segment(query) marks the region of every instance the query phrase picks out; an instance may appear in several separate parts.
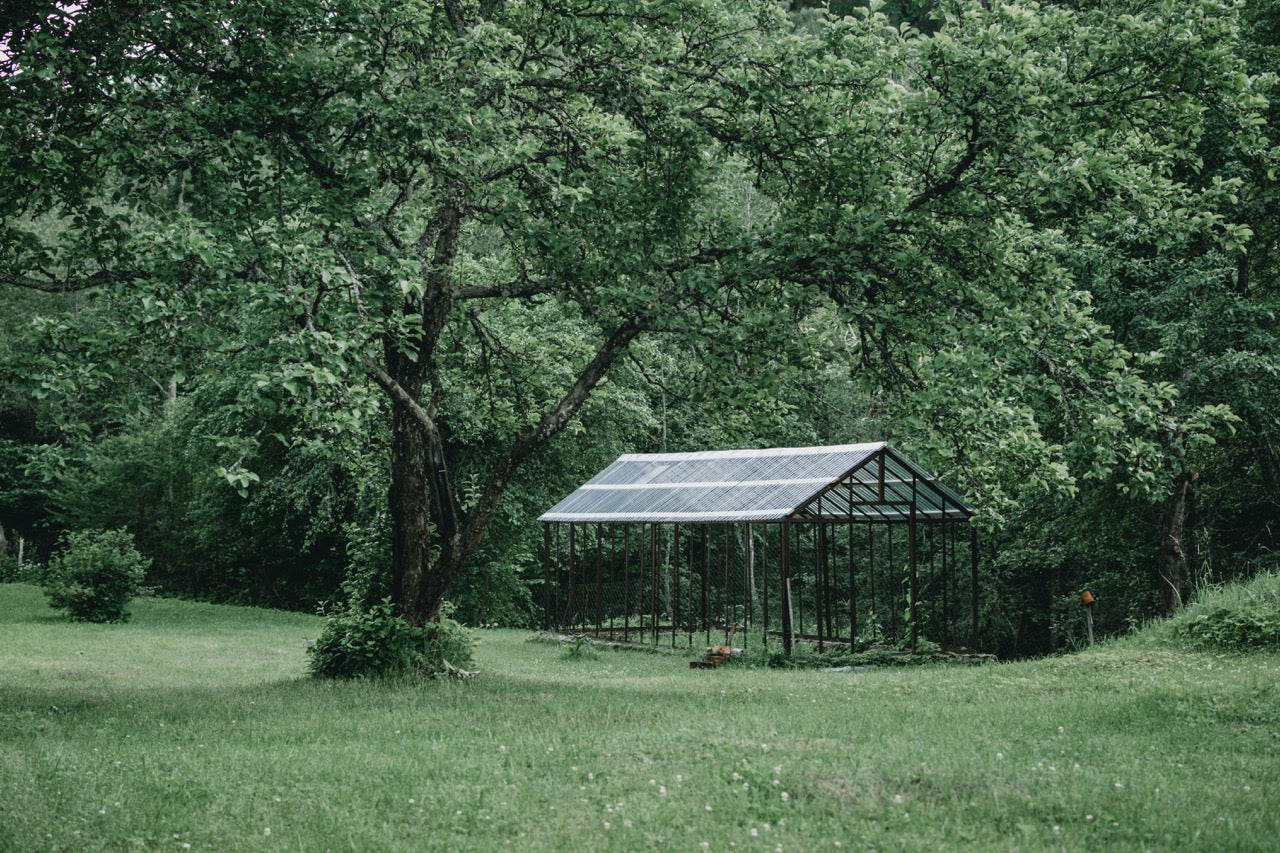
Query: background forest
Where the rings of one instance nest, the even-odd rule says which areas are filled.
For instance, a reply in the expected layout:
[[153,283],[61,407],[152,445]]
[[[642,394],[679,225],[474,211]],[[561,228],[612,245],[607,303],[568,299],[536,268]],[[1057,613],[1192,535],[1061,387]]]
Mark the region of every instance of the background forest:
[[[534,625],[541,577],[539,514],[622,453],[891,441],[977,507],[982,551],[982,646],[1006,656],[1046,654],[1082,641],[1081,589],[1094,591],[1098,630],[1115,633],[1176,607],[1204,586],[1280,566],[1280,197],[1276,69],[1280,67],[1280,5],[1272,0],[850,3],[673,2],[308,0],[285,4],[17,3],[0,33],[0,577],[34,578],[65,531],[126,528],[150,564],[146,583],[162,594],[309,611],[353,594],[433,615],[442,594],[467,624]],[[403,597],[421,575],[423,600]]]

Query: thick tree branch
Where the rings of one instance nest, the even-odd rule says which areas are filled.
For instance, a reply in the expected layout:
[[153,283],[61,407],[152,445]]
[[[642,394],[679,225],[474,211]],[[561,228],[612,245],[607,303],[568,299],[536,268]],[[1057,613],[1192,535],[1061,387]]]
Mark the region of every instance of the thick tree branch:
[[490,520],[514,472],[532,454],[567,426],[614,363],[626,353],[630,344],[647,326],[643,320],[633,317],[623,322],[606,340],[589,363],[581,370],[573,384],[553,408],[545,414],[538,424],[518,437],[495,467],[466,523],[455,559],[459,565],[472,555],[480,543]]
[[401,406],[419,425],[429,440],[438,440],[438,430],[433,418],[403,387],[380,366],[369,358],[364,358],[363,365],[368,375],[385,391],[395,404]]
[[454,301],[493,298],[525,298],[550,292],[556,285],[555,280],[548,278],[533,280],[522,280],[490,285],[466,285],[453,288],[452,297]]
[[69,293],[78,292],[109,284],[125,282],[147,277],[145,273],[138,271],[101,270],[88,276],[62,279],[46,279],[0,272],[0,283],[50,293]]

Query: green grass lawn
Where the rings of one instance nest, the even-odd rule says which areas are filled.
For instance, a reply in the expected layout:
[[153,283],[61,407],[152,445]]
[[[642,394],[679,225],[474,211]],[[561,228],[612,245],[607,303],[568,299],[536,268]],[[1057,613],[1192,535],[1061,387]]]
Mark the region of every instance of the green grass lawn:
[[690,670],[683,656],[609,651],[574,659],[520,631],[481,631],[476,677],[469,682],[323,683],[305,677],[305,645],[322,624],[312,616],[157,599],[137,599],[129,624],[104,626],[66,623],[30,585],[0,585],[0,850],[188,849],[221,850],[640,850],[998,849],[1274,850],[1280,835],[1280,655],[1223,656],[1189,652],[1144,636],[1051,660],[967,668],[919,667],[832,673],[744,669]]

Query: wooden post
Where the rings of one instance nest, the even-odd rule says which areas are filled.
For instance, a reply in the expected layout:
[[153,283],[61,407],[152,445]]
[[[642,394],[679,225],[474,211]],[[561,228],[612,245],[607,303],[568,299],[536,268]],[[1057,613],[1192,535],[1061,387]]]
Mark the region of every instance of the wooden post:
[[1089,590],[1086,590],[1081,593],[1081,599],[1085,608],[1087,632],[1088,642],[1091,647],[1094,643],[1094,634],[1092,610],[1095,599]]

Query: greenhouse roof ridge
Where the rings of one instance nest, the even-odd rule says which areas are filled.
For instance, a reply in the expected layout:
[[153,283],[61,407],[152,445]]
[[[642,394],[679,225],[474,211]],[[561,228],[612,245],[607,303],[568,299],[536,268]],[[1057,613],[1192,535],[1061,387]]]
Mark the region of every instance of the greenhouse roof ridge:
[[716,450],[685,452],[637,453],[620,455],[617,461],[635,461],[639,460],[660,461],[677,461],[705,459],[749,458],[784,454],[795,456],[846,451],[865,451],[878,449],[886,446],[885,441],[853,444],[786,448],[771,448]]

